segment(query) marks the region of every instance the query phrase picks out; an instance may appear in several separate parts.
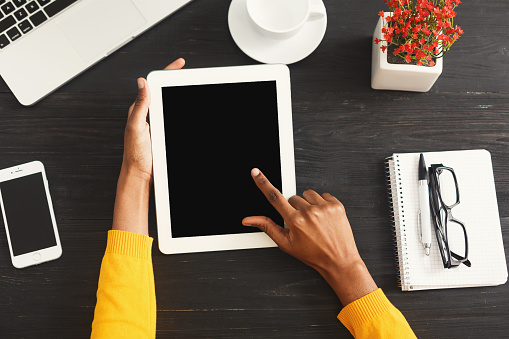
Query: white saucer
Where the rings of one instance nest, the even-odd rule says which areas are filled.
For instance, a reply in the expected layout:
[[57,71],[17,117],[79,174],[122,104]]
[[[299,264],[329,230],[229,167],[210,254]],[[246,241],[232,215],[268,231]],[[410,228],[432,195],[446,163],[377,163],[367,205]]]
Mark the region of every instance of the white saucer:
[[295,36],[285,40],[273,40],[265,37],[256,31],[247,13],[246,0],[232,0],[229,10],[228,19],[229,28],[233,39],[237,45],[245,54],[258,61],[264,63],[276,63],[291,64],[299,61],[305,58],[313,52],[318,46],[322,40],[326,30],[327,24],[327,17],[326,15],[319,19],[307,22]]

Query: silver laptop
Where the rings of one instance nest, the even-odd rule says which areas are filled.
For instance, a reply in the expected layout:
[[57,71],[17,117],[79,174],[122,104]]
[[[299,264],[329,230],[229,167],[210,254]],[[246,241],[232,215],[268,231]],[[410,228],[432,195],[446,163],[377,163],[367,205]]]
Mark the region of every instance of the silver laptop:
[[86,69],[115,51],[155,24],[192,0],[0,0],[0,74],[21,104],[30,106]]

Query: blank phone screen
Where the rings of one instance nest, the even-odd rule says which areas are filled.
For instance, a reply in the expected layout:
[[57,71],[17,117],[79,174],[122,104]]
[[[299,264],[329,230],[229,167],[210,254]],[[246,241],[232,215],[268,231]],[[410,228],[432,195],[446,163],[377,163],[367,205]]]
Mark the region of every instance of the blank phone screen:
[[162,89],[168,176],[171,229],[173,238],[258,232],[257,228],[243,226],[241,222],[244,217],[255,215],[268,216],[281,226],[284,221],[257,187],[250,174],[251,168],[258,167],[279,191],[282,187],[276,85],[275,81],[256,82],[168,87]]
[[35,173],[30,175],[0,183],[0,191],[1,199],[7,222],[13,254],[15,256],[39,250],[57,245],[42,175],[41,173]]

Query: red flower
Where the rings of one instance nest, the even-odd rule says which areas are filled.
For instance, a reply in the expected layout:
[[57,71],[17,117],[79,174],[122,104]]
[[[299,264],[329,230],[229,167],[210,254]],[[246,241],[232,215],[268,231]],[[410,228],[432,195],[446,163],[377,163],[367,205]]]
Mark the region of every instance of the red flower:
[[[458,0],[443,0],[439,1],[423,0],[384,0],[393,14],[386,17],[386,25],[382,29],[384,40],[375,39],[376,44],[385,40],[388,45],[395,45],[394,53],[402,57],[407,62],[415,61],[418,65],[427,64],[430,66],[436,65],[433,57],[444,55],[455,41],[464,33],[459,26],[453,26],[453,19],[456,15],[455,8],[462,2]],[[387,48],[387,46],[381,46],[383,53]],[[383,11],[378,14],[383,18]]]
[[382,50],[383,54],[387,48],[385,45],[382,45],[380,48]]
[[384,17],[385,14],[384,11],[380,11],[378,15],[381,17]]

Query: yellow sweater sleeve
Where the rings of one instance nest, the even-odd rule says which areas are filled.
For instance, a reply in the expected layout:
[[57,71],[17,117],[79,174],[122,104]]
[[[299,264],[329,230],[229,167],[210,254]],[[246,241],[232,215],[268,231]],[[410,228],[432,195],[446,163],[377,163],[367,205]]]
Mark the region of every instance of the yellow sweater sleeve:
[[156,328],[156,303],[152,262],[151,251],[153,239],[147,236],[128,232],[112,230],[108,232],[107,248],[102,261],[97,294],[97,301],[92,328],[91,338],[155,338]]
[[377,289],[369,294],[349,304],[339,313],[338,318],[356,339],[363,338],[416,338],[416,337],[402,313],[395,307],[389,301],[381,289]]

